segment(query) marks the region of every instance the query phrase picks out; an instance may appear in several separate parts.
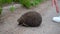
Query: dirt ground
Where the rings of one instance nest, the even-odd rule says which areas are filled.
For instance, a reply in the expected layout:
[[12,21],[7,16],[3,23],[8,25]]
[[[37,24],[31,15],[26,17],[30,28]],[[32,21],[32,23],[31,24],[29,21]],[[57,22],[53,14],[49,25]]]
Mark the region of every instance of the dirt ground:
[[[52,18],[56,16],[59,16],[60,14],[57,14],[55,10],[55,6],[54,9],[51,4],[51,1],[48,1],[43,3],[39,5],[37,6],[39,7],[34,7],[30,9],[26,9],[22,7],[19,7],[19,8],[15,10],[15,12],[10,15],[10,16],[5,18],[3,22],[4,23],[0,23],[0,34],[60,34],[60,23],[56,23],[52,21]],[[42,23],[40,27],[27,27],[19,26],[16,24],[18,24],[17,20],[20,16],[26,12],[31,11],[33,11],[31,10],[39,12],[42,16]],[[3,10],[4,14],[4,16],[9,14],[8,13],[8,11],[10,10]],[[60,3],[59,5],[60,1],[58,1],[58,3],[60,8]],[[6,11],[7,13],[5,13]]]

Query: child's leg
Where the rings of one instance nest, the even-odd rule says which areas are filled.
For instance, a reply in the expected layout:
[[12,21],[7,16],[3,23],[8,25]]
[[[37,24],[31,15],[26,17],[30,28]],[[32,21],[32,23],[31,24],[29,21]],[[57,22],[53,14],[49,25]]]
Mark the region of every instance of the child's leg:
[[58,5],[57,0],[54,0],[54,5],[55,3],[57,13],[59,13],[59,9]]
[[54,0],[52,0],[52,6],[54,6]]
[[[56,8],[57,13],[59,13],[59,9],[58,5],[57,0],[53,0],[54,3]],[[53,17],[53,21],[58,22],[60,23],[60,16],[58,17]]]

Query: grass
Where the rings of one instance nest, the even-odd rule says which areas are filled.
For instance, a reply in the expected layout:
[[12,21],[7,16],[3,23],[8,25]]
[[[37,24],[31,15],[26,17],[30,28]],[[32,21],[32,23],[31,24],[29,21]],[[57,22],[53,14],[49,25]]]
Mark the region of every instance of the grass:
[[35,6],[42,2],[44,0],[0,0],[0,5],[7,4],[11,4],[13,2],[17,2],[21,4],[27,8],[30,8],[31,6]]
[[11,12],[14,12],[15,8],[14,6],[11,6],[10,9]]
[[[11,4],[13,2],[17,2],[21,4],[27,8],[29,8],[37,5],[41,3],[42,2],[44,1],[42,0],[0,0],[0,6],[3,6],[3,4]],[[16,7],[11,6],[13,7],[10,7],[10,11],[13,12],[14,12],[15,8]],[[2,7],[0,7],[0,15],[2,12]]]
[[44,0],[20,0],[20,3],[24,6],[28,8],[32,7],[30,6],[35,6],[42,2]]
[[1,6],[0,8],[0,16],[2,14],[2,10],[3,10]]
[[5,4],[9,4],[13,2],[13,0],[0,0],[0,4],[3,4],[1,5]]
[[13,2],[15,2],[19,3],[19,0],[13,0]]

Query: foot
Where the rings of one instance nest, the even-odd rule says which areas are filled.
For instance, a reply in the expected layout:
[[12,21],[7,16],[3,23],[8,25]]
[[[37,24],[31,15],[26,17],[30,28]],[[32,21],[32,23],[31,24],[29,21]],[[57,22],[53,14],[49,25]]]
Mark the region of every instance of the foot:
[[60,16],[58,17],[53,17],[53,21],[55,22],[59,22],[60,24]]

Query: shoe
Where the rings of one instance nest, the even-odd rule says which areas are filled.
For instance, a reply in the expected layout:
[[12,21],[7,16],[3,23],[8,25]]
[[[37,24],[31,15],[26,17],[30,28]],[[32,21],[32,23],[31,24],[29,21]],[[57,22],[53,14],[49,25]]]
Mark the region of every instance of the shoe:
[[53,17],[53,21],[55,22],[59,22],[60,24],[60,16],[58,17]]

